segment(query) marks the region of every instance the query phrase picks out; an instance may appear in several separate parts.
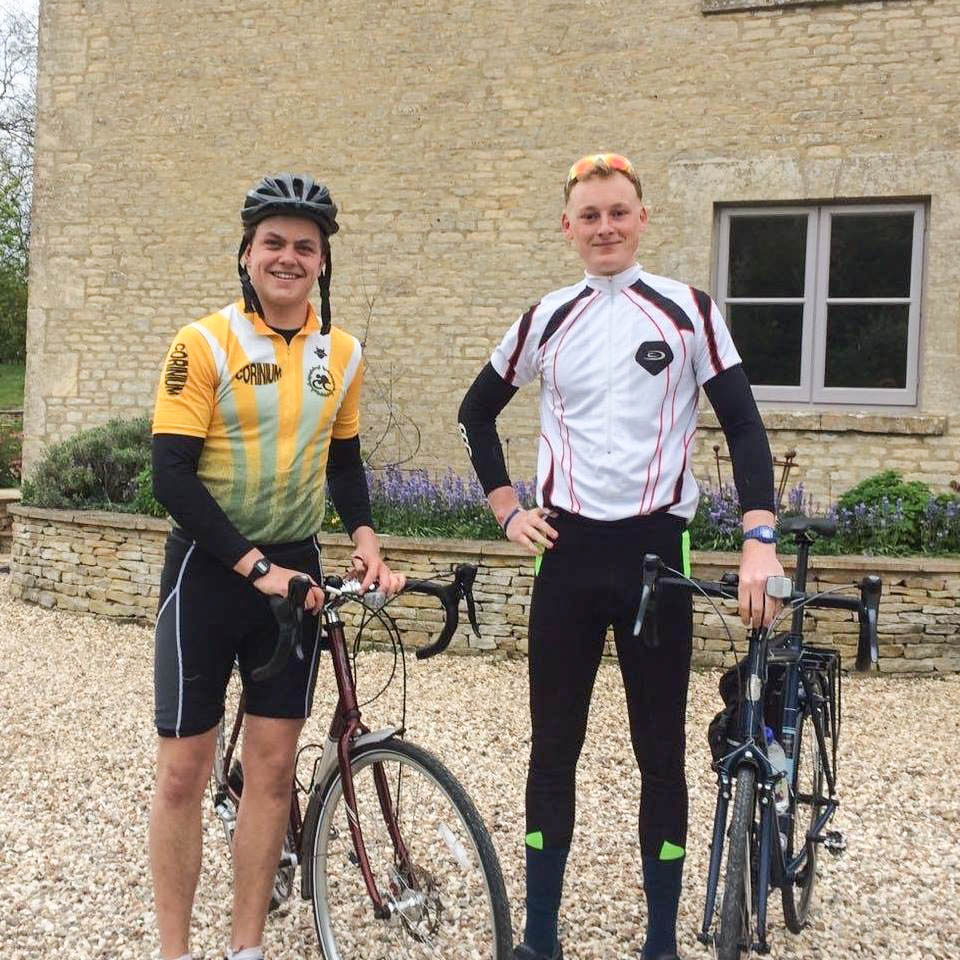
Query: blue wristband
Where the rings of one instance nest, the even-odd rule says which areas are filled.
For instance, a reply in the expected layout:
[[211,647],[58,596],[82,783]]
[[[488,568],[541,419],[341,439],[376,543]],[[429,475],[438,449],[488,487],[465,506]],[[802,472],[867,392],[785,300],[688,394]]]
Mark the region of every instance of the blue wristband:
[[507,529],[510,522],[518,513],[522,511],[522,508],[518,506],[508,515],[501,526],[505,536],[507,535]]

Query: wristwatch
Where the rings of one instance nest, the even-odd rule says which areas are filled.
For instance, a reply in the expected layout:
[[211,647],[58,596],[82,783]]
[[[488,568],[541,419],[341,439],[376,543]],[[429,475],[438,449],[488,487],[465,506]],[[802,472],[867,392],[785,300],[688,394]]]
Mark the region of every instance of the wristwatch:
[[270,561],[261,556],[254,564],[250,572],[247,576],[247,580],[252,584],[268,573],[272,565]]
[[743,533],[743,540],[754,539],[766,544],[775,544],[778,540],[778,536],[774,528],[768,525],[759,525]]

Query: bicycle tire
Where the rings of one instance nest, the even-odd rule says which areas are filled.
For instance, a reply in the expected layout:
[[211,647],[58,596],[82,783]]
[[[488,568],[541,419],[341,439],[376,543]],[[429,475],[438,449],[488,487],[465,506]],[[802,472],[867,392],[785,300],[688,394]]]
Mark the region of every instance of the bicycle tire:
[[[232,858],[238,811],[237,807],[227,789],[228,781],[236,794],[241,795],[243,787],[243,772],[241,759],[237,755],[239,751],[239,741],[228,772],[225,768],[225,754],[229,733],[227,729],[227,718],[235,716],[241,685],[239,672],[235,664],[230,676],[225,697],[225,711],[219,722],[209,789],[215,812],[222,824],[229,853]],[[296,843],[292,828],[288,825],[281,854],[281,858],[274,880],[268,912],[276,911],[290,896],[294,888],[296,858],[291,855],[296,849]],[[218,809],[219,804],[225,805],[223,810]]]
[[716,953],[718,960],[737,960],[743,951],[749,954],[752,941],[753,893],[752,855],[756,804],[756,772],[752,766],[744,765],[737,770],[734,802],[728,834],[728,850],[719,928],[716,940]]
[[[325,960],[390,960],[462,955],[492,960],[507,960],[512,954],[512,929],[508,902],[497,855],[483,821],[463,787],[433,754],[406,742],[393,739],[361,748],[351,758],[358,815],[374,879],[384,899],[397,909],[388,920],[377,919],[359,868],[348,827],[339,770],[310,804],[320,803],[319,812],[309,810],[305,821],[311,834],[304,837],[304,850],[309,850],[310,888],[317,937]],[[374,772],[379,764],[384,770],[401,836],[413,862],[412,869],[401,874],[376,792]]]
[[[824,774],[822,760],[814,726],[814,715],[819,714],[826,739],[832,737],[828,719],[823,713],[823,707],[807,700],[797,717],[794,753],[794,773],[791,788],[791,805],[785,858],[789,861],[794,858],[801,842],[805,848],[806,861],[799,867],[794,883],[784,883],[781,890],[785,923],[792,933],[797,934],[803,930],[808,921],[816,884],[818,844],[806,837],[826,802],[823,793]],[[823,684],[819,675],[812,675],[810,687],[813,694],[823,702]]]

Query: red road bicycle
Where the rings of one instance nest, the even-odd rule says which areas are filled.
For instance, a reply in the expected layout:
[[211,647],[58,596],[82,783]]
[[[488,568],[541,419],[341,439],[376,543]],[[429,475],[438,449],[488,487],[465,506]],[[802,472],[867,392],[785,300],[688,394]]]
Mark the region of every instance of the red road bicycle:
[[[433,754],[403,739],[403,724],[372,730],[363,724],[340,608],[349,602],[359,604],[385,624],[402,659],[402,640],[380,592],[361,593],[358,581],[327,576],[323,585],[327,599],[321,614],[321,638],[329,651],[339,697],[322,751],[305,786],[293,781],[288,830],[270,904],[273,909],[293,894],[296,871],[300,866],[300,896],[311,901],[317,937],[325,960],[395,960],[399,957],[507,960],[513,947],[510,913],[498,859],[484,823],[464,788]],[[221,721],[210,791],[231,848],[243,782],[242,759],[237,756],[245,709],[242,693],[233,722]],[[479,636],[472,589],[477,567],[461,564],[448,585],[429,580],[410,580],[403,592],[433,595],[442,603],[445,615],[443,630],[435,643],[415,651],[421,660],[445,650],[458,625],[460,599],[466,600],[471,626]],[[269,663],[253,672],[256,680],[281,670],[290,655],[304,656],[299,644],[307,579],[294,578],[287,598],[271,598],[281,630],[277,649]]]

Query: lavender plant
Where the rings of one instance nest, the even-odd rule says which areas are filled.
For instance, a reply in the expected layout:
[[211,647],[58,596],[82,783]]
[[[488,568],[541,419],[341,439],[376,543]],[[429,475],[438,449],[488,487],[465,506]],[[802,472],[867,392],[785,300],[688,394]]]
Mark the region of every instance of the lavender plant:
[[[924,485],[913,482],[906,484],[884,473],[861,484],[863,499],[853,499],[848,491],[835,506],[825,510],[800,483],[787,491],[782,515],[832,516],[839,528],[836,538],[816,540],[812,552],[822,554],[853,553],[881,554],[960,553],[960,497],[949,495],[934,497]],[[407,536],[497,539],[503,537],[475,478],[465,479],[450,469],[434,475],[423,469],[405,470],[393,465],[380,470],[366,470],[374,522],[380,532]],[[732,483],[719,487],[703,483],[698,508],[690,527],[692,546],[698,550],[739,550],[742,543],[741,513],[736,491]],[[529,507],[535,503],[534,483],[522,482],[515,485],[522,504]],[[329,531],[343,529],[331,506],[323,528]],[[793,546],[786,537],[779,549],[791,553]]]
[[732,484],[725,484],[721,488],[706,484],[701,487],[701,494],[696,514],[690,525],[691,544],[697,550],[739,550],[742,543],[742,532],[741,513],[736,490]]
[[[374,523],[379,532],[410,536],[450,537],[473,539],[496,539],[503,536],[476,478],[465,479],[449,468],[435,476],[423,469],[402,469],[393,465],[380,470],[366,470]],[[534,483],[522,481],[514,485],[520,501],[526,508],[535,504]],[[330,507],[323,527],[328,530],[340,529],[342,525]]]
[[953,495],[941,495],[930,500],[925,509],[920,522],[922,552],[933,554],[960,553],[960,498]]

